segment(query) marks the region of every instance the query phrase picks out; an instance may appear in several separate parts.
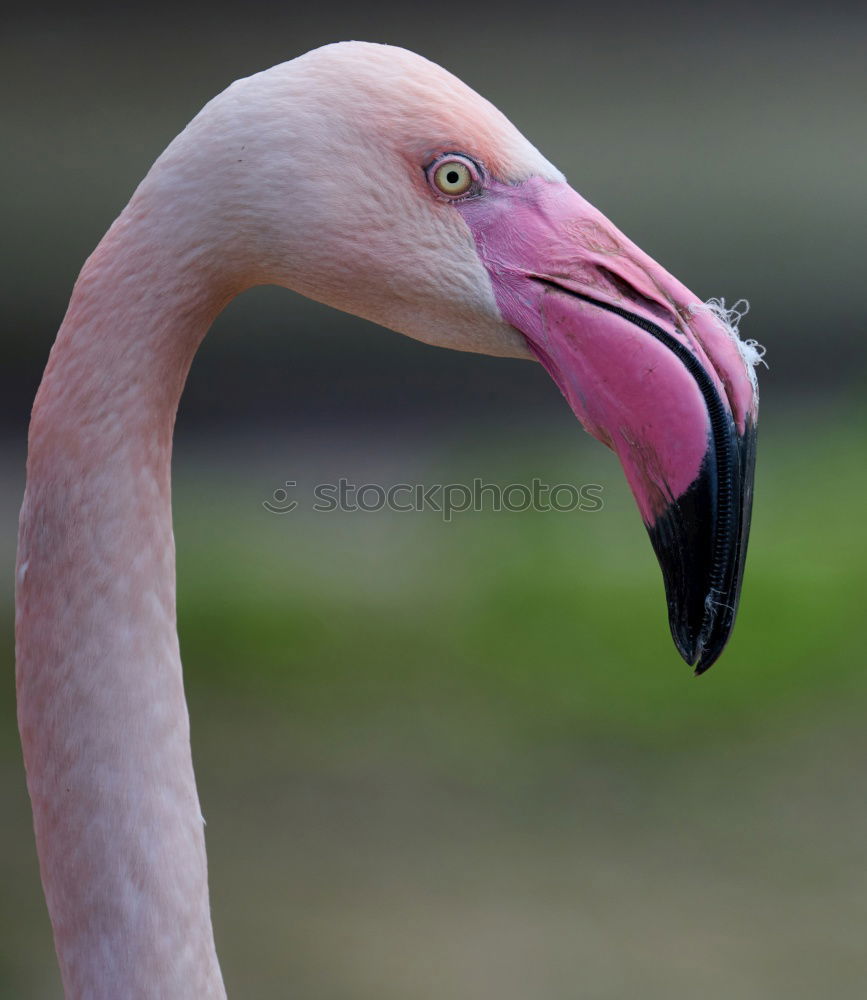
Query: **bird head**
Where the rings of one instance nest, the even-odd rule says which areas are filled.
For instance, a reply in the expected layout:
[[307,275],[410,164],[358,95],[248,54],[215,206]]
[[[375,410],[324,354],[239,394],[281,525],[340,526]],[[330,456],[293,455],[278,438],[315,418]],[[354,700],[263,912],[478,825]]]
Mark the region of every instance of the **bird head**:
[[758,396],[751,353],[721,310],[707,307],[588,203],[497,109],[450,73],[413,53],[389,46],[350,42],[327,46],[233,85],[203,111],[178,140],[190,153],[172,158],[174,168],[207,163],[215,223],[231,234],[236,260],[247,261],[247,284],[275,282],[428,343],[494,355],[536,358],[548,370],[583,427],[617,454],[662,568],[672,634],[681,656],[700,673],[716,660],[731,633],[739,597],[750,518]]

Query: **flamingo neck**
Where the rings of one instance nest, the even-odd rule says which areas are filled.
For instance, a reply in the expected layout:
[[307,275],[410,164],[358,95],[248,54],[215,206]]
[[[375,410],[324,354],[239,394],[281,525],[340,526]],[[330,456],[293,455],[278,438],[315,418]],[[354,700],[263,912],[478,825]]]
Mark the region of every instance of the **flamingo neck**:
[[16,631],[19,720],[42,876],[67,998],[94,1000],[123,997],[225,997],[211,928],[203,824],[194,777],[176,627],[175,564],[170,495],[171,444],[175,413],[192,356],[214,317],[237,289],[209,268],[213,255],[170,209],[139,196],[132,201],[86,264],[77,283],[35,403],[31,424],[26,491],[20,524]]

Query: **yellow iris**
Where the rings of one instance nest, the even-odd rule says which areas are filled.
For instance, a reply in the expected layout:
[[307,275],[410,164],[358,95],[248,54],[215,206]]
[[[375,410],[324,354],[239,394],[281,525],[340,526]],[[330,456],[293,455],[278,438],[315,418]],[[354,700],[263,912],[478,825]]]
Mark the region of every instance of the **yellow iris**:
[[444,194],[452,197],[459,196],[467,192],[473,183],[473,175],[466,165],[456,160],[449,160],[438,166],[434,174],[434,181],[438,189]]

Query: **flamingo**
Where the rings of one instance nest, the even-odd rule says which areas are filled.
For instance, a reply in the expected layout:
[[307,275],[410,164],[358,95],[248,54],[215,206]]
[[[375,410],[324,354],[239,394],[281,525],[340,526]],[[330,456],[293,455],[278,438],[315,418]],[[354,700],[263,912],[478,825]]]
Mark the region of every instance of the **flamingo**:
[[225,997],[211,929],[203,822],[194,779],[176,625],[170,462],[175,411],[193,355],[216,315],[238,293],[256,284],[279,284],[432,345],[541,361],[585,428],[617,453],[663,570],[672,635],[682,657],[700,673],[718,657],[733,627],[749,527],[758,400],[752,352],[719,306],[708,308],[594,209],[498,110],[448,72],[406,49],[348,41],[321,48],[229,86],[203,109],[158,159],[80,272],[34,403],[18,549],[16,618],[18,715],[42,879],[67,998]]

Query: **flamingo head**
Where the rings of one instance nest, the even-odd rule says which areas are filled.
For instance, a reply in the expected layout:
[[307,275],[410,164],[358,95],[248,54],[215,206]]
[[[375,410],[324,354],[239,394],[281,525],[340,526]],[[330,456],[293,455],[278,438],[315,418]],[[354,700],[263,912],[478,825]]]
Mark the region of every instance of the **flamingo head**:
[[[257,282],[273,281],[431,344],[498,355],[537,358],[550,373],[585,429],[617,453],[663,571],[672,636],[683,658],[701,673],[717,659],[731,632],[739,596],[750,521],[758,395],[753,367],[756,358],[721,310],[707,307],[580,196],[499,111],[451,74],[415,54],[394,47],[354,42],[330,45],[229,87],[199,118],[217,115],[217,128],[209,130],[209,168],[221,172],[220,192],[246,193],[245,212],[223,211],[241,246],[253,248]],[[233,126],[219,126],[228,107]],[[198,119],[187,130],[195,139]]]

